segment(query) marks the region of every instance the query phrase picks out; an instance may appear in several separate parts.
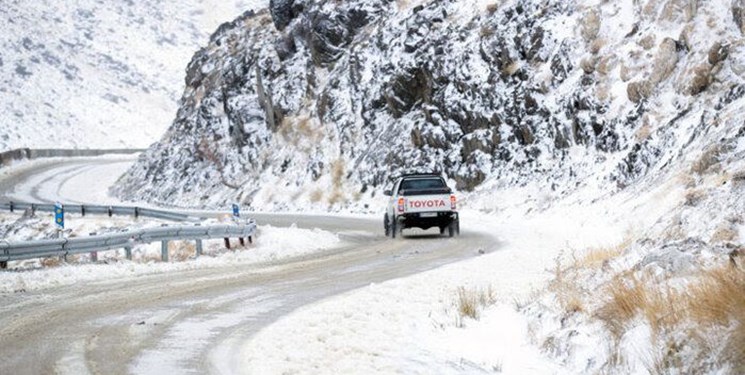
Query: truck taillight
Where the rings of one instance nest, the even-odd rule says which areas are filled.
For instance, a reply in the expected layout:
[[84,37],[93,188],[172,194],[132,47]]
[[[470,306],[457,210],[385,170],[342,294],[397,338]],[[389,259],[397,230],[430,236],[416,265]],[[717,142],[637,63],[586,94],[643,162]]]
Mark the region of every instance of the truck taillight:
[[455,195],[451,195],[450,198],[451,208],[452,210],[456,210],[457,203]]
[[402,197],[398,199],[398,211],[401,213],[403,213],[405,209],[405,199]]

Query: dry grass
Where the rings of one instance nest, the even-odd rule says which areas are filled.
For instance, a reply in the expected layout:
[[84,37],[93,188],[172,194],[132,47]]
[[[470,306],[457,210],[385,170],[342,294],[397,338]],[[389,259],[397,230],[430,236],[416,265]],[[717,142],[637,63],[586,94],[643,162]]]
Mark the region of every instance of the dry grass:
[[488,38],[494,35],[495,34],[495,30],[492,27],[488,26],[482,26],[480,29],[480,30],[479,34],[481,38]]
[[652,127],[648,124],[643,124],[635,133],[635,137],[636,141],[641,143],[648,139],[652,132]]
[[724,266],[716,269],[704,271],[697,281],[689,286],[686,301],[688,318],[699,326],[712,329],[724,328],[725,334],[721,338],[726,343],[720,360],[733,366],[737,373],[742,373],[745,367],[745,272],[741,267]]
[[688,189],[685,194],[684,199],[684,205],[694,207],[701,203],[705,198],[706,194],[703,190],[699,189]]
[[691,166],[691,172],[701,175],[705,174],[709,172],[715,172],[720,169],[719,165],[722,152],[722,147],[719,145],[714,145],[707,148],[696,161],[693,162]]
[[596,71],[603,76],[607,75],[616,67],[618,62],[616,56],[612,54],[609,54],[604,56],[599,59],[596,67]]
[[316,189],[311,192],[309,198],[311,203],[316,203],[320,201],[323,197],[323,191],[320,189]]
[[316,144],[321,141],[324,135],[322,128],[317,125],[310,117],[301,115],[302,116],[287,116],[282,119],[282,122],[279,127],[279,133],[285,141],[294,146],[306,150],[312,145]]
[[711,336],[715,335],[725,341],[719,360],[738,369],[745,369],[745,291],[745,272],[738,266],[727,266],[704,271],[692,277],[693,281],[684,288],[673,288],[666,281],[651,277],[640,277],[633,273],[621,274],[611,280],[600,291],[607,299],[592,315],[601,321],[614,338],[616,348],[627,329],[634,323],[635,319],[641,318],[651,327],[654,341],[659,338],[660,333],[685,331],[687,342],[673,341],[668,337],[661,353],[655,353],[655,368],[668,370],[679,366],[677,347],[686,345],[699,348],[703,357],[712,351]]
[[633,273],[618,275],[603,287],[603,292],[608,298],[595,313],[594,316],[603,322],[606,327],[616,340],[620,340],[632,320],[639,316],[643,317],[648,323],[655,334],[667,329],[680,325],[684,317],[685,308],[684,303],[684,293],[667,286],[663,281],[650,277],[638,277]]
[[739,236],[737,231],[733,228],[727,224],[725,224],[718,227],[714,232],[711,237],[710,242],[715,244],[720,243],[734,242]]
[[565,314],[570,314],[586,312],[591,301],[591,292],[586,289],[580,275],[587,270],[596,270],[605,268],[611,260],[621,256],[625,250],[629,247],[632,242],[632,237],[630,233],[624,239],[616,245],[596,247],[591,248],[580,254],[572,254],[572,261],[567,265],[562,265],[558,258],[554,270],[554,278],[549,285],[549,290],[555,294],[558,302]]
[[603,38],[597,38],[590,44],[589,48],[590,52],[594,55],[597,55],[607,44],[607,40]]
[[502,75],[505,76],[511,76],[515,74],[521,67],[521,63],[514,61],[504,66],[504,67],[501,71]]
[[168,246],[169,256],[169,260],[174,261],[183,261],[187,260],[196,256],[196,246],[193,242],[185,241],[171,241]]
[[485,289],[467,289],[464,287],[459,287],[457,291],[457,306],[459,326],[463,326],[462,322],[464,318],[470,318],[475,320],[479,319],[481,310],[485,307],[492,305],[496,302],[496,296],[492,287],[490,286]]
[[346,200],[346,198],[343,193],[343,182],[345,174],[345,164],[344,160],[340,158],[333,162],[331,168],[332,187],[332,191],[328,199],[328,204],[333,205],[339,203],[341,203]]
[[586,268],[599,268],[605,265],[609,261],[620,256],[632,243],[632,238],[628,235],[623,241],[615,245],[592,248],[588,250],[580,257],[575,261],[575,267]]
[[43,268],[52,268],[57,267],[61,265],[63,261],[57,256],[53,256],[55,257],[49,257],[41,258],[40,262]]

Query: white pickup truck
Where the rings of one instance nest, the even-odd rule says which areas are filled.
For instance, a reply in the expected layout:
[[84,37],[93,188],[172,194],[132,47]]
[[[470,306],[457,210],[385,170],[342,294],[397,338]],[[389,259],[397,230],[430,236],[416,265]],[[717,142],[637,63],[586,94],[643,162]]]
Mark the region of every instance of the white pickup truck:
[[384,194],[390,197],[384,219],[385,234],[394,238],[401,235],[402,229],[418,227],[425,230],[437,226],[443,235],[447,229],[449,237],[459,234],[459,217],[456,204],[456,198],[441,176],[430,174],[415,174],[403,176],[397,179],[393,186],[393,190],[386,190]]

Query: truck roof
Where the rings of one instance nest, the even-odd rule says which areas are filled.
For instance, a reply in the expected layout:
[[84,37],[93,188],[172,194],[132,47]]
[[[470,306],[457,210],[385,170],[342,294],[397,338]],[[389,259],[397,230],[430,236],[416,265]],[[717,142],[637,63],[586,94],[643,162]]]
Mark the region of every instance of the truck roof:
[[409,174],[405,174],[397,176],[394,180],[406,178],[442,178],[442,176],[438,174],[432,173],[411,173]]

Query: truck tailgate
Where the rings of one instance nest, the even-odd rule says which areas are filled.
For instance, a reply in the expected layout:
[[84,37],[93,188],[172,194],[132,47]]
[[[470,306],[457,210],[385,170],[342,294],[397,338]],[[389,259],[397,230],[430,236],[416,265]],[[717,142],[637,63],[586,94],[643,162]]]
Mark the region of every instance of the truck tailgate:
[[405,213],[429,212],[451,211],[450,194],[440,194],[436,195],[427,195],[405,196]]

